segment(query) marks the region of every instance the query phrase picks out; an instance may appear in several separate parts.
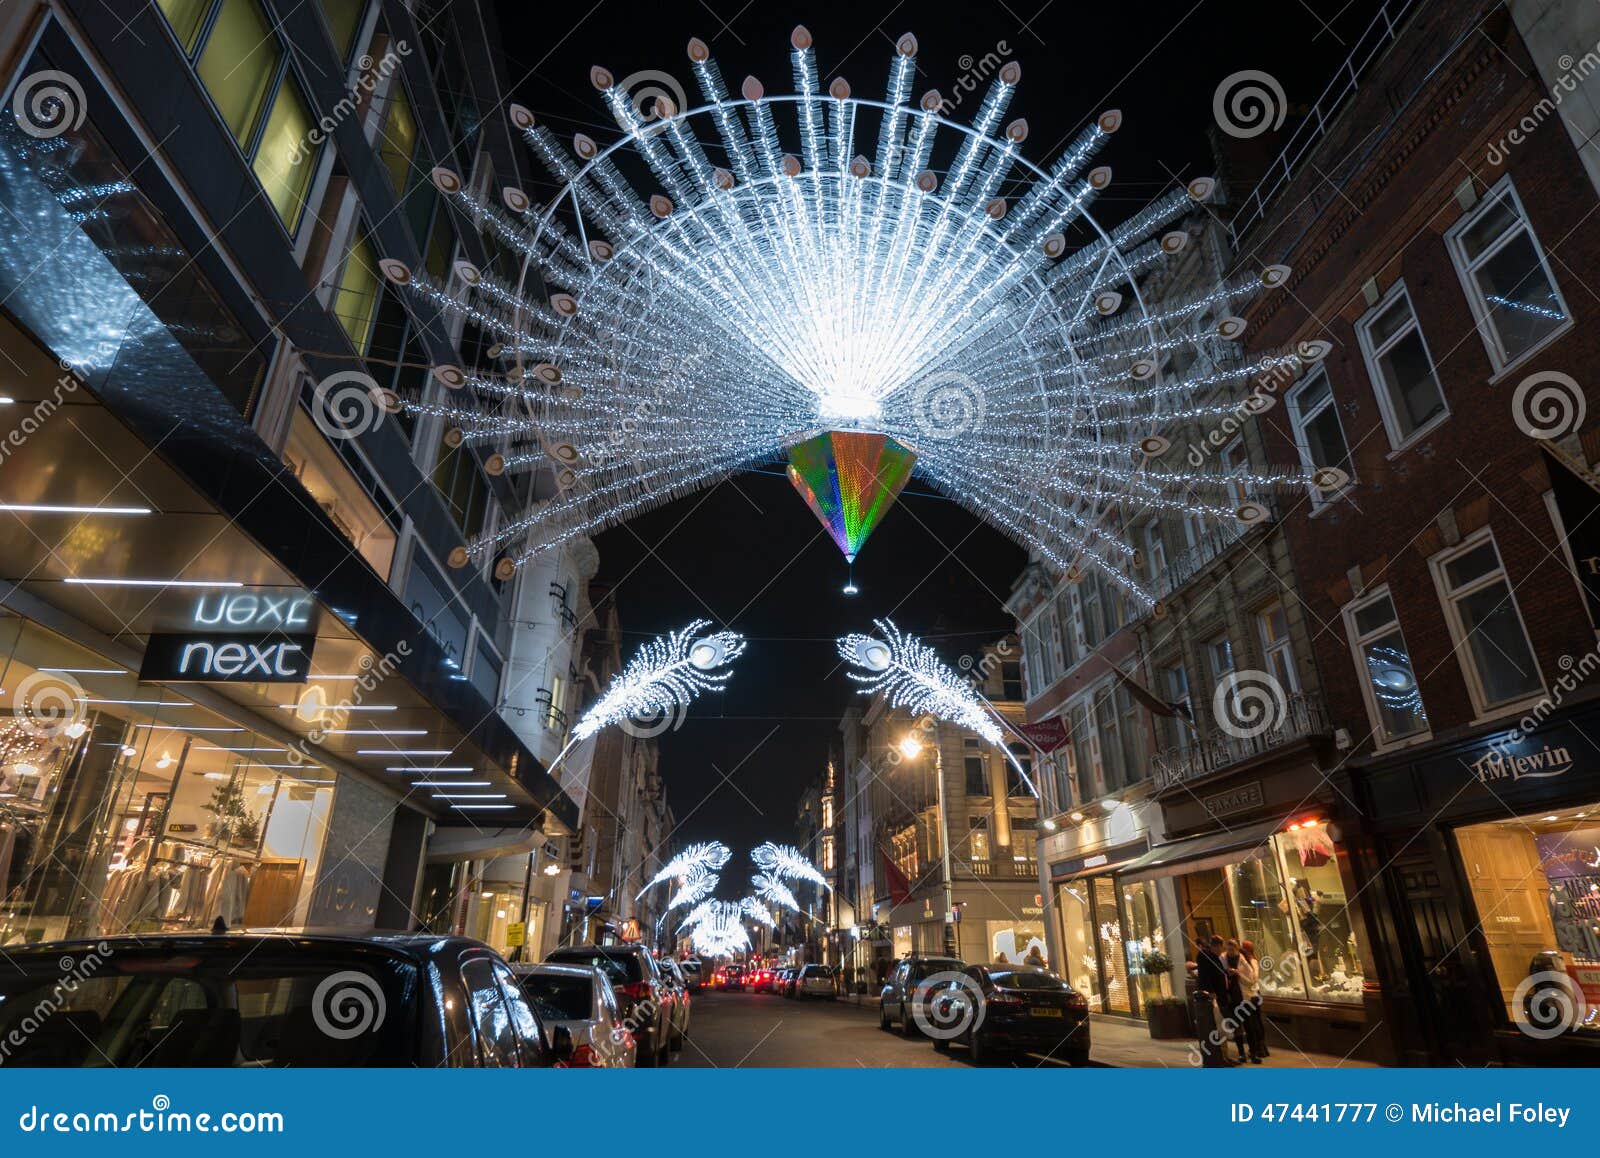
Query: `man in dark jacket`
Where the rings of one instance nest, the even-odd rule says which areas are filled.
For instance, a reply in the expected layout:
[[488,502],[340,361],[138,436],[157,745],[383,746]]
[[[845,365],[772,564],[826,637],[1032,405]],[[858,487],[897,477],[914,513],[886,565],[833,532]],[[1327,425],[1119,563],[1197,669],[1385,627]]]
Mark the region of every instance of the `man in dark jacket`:
[[1222,1045],[1224,1038],[1218,1010],[1227,1008],[1230,978],[1222,957],[1224,942],[1220,936],[1212,936],[1208,942],[1202,941],[1197,949],[1195,965],[1196,1014],[1195,1020],[1203,1066],[1224,1067],[1231,1065],[1223,1056]]

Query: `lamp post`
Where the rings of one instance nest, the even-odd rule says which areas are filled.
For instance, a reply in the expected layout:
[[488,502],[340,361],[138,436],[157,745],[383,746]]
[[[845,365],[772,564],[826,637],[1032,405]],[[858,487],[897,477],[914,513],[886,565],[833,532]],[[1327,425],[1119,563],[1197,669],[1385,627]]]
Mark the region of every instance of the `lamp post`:
[[932,726],[934,736],[932,765],[936,788],[937,825],[940,848],[942,887],[944,942],[946,956],[958,957],[954,919],[953,889],[942,758],[935,719],[930,715],[921,718],[900,742],[900,751],[909,759],[915,759],[923,749],[923,745],[916,735],[914,730]]

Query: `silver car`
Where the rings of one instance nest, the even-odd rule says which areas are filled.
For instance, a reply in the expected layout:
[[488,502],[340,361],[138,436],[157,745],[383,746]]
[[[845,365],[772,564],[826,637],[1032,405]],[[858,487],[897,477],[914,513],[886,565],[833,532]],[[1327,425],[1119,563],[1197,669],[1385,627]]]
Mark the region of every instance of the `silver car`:
[[796,998],[823,997],[833,1001],[837,994],[834,972],[831,967],[819,964],[808,964],[801,967],[795,986],[795,994]]
[[611,981],[599,968],[584,965],[526,964],[512,966],[512,972],[551,1038],[564,1030],[571,1038],[571,1053],[565,1064],[575,1068],[635,1068],[638,1049],[634,1034],[623,1024]]

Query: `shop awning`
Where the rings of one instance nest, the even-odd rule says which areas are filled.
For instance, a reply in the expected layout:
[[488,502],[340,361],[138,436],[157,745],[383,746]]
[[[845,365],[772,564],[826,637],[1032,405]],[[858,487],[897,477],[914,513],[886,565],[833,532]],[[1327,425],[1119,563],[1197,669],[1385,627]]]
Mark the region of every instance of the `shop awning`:
[[1127,864],[1119,875],[1123,882],[1136,882],[1220,867],[1238,862],[1246,851],[1262,845],[1268,837],[1283,826],[1280,818],[1158,846]]

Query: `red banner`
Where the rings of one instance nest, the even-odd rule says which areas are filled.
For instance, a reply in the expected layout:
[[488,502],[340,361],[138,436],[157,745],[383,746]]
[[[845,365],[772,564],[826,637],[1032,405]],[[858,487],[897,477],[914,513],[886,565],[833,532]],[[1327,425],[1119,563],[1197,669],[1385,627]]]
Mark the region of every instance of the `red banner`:
[[1042,753],[1047,754],[1063,746],[1069,738],[1069,733],[1064,720],[1059,715],[1033,724],[1011,724],[1011,729]]
[[911,888],[909,880],[890,856],[880,845],[879,852],[889,896],[892,905],[899,905],[911,898]]

